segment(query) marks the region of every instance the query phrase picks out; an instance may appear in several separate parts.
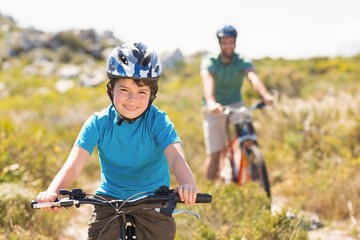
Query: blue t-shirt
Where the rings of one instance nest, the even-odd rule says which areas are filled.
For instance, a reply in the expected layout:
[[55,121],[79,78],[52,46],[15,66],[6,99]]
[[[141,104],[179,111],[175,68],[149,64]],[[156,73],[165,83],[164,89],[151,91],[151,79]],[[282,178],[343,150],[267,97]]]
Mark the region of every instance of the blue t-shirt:
[[74,144],[86,150],[90,155],[97,144],[101,171],[101,183],[95,193],[122,199],[126,199],[131,196],[140,192],[152,191],[156,189],[160,186],[170,186],[170,173],[168,164],[164,154],[165,148],[175,142],[181,142],[176,132],[172,123],[165,112],[161,111],[156,107],[152,105],[146,113],[140,118],[130,125],[126,120],[119,126],[118,125],[119,117],[112,104],[108,108],[96,113],[87,119],[83,126]]
[[223,105],[229,105],[236,102],[242,101],[241,90],[242,85],[244,76],[246,71],[253,70],[253,65],[251,60],[246,58],[241,57],[239,54],[235,53],[232,58],[231,62],[228,64],[223,64],[220,53],[216,55],[212,54],[205,57],[202,61],[201,66],[201,70],[207,70],[211,73],[215,80],[214,91],[215,98],[217,102]]

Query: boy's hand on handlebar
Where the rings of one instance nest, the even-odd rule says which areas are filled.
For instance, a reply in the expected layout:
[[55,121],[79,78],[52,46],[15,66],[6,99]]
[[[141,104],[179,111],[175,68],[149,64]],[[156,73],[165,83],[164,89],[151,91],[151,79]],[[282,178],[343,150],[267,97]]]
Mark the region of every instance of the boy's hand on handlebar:
[[[53,202],[55,201],[57,197],[57,193],[49,191],[43,191],[45,192],[40,192],[35,199],[36,201],[40,203],[47,202]],[[53,211],[57,211],[60,210],[56,207],[54,208],[43,208],[44,210],[49,211],[49,210]]]
[[197,187],[192,185],[186,184],[182,185],[180,185],[180,186],[174,189],[174,192],[179,194],[180,199],[186,204],[189,205],[194,205],[197,197],[197,193],[199,193],[199,191]]

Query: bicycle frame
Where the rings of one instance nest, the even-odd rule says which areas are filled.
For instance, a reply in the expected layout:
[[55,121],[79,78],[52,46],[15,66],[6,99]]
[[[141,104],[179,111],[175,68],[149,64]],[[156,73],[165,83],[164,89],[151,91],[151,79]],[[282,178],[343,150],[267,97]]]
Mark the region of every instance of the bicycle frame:
[[[265,163],[258,149],[257,135],[253,126],[253,123],[251,115],[251,111],[257,109],[261,109],[266,105],[262,102],[249,107],[243,106],[239,108],[232,108],[228,106],[224,106],[224,113],[228,115],[227,122],[227,129],[228,141],[229,143],[225,151],[227,160],[229,159],[232,172],[232,181],[240,185],[242,185],[250,181],[260,180],[269,197],[270,195],[270,188]],[[240,148],[240,152],[236,158],[238,161],[235,160],[235,153],[234,149],[236,145]],[[234,127],[235,132],[235,136],[231,138],[230,124]]]

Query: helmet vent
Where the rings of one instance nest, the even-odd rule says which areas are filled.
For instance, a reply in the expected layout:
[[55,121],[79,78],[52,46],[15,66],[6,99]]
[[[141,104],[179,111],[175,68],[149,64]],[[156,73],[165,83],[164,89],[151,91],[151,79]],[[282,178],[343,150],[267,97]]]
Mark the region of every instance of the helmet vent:
[[151,57],[150,55],[149,55],[145,57],[142,62],[142,66],[145,67],[150,63]]
[[128,65],[128,61],[125,55],[121,52],[119,54],[119,58],[121,61],[123,63],[127,65]]
[[160,66],[158,65],[155,67],[155,71],[156,73],[159,72]]

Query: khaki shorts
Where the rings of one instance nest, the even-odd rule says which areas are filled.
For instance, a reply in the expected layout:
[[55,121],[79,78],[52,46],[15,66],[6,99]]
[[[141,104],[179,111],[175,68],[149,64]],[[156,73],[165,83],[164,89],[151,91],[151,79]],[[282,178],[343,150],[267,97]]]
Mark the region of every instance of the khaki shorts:
[[[209,112],[204,108],[202,112],[203,114],[203,130],[206,152],[208,154],[210,154],[221,151],[226,148],[228,142],[226,126],[227,122],[227,116],[222,113],[213,113]],[[238,108],[243,106],[243,102],[237,102],[230,105],[229,106]]]
[[[140,207],[144,205],[140,205],[130,213],[133,215],[134,223],[136,226],[136,239],[141,240],[172,240],[175,238],[176,228],[176,224],[174,218],[168,216],[161,213],[159,213],[152,209],[147,209],[145,210]],[[114,216],[114,209],[106,206],[95,206],[91,219],[88,225],[88,239],[93,240],[98,239],[100,233],[104,227]],[[120,235],[119,231],[119,222],[116,218],[102,234],[100,239],[105,240],[115,240],[119,239]],[[108,200],[114,199],[106,196],[105,198]]]

